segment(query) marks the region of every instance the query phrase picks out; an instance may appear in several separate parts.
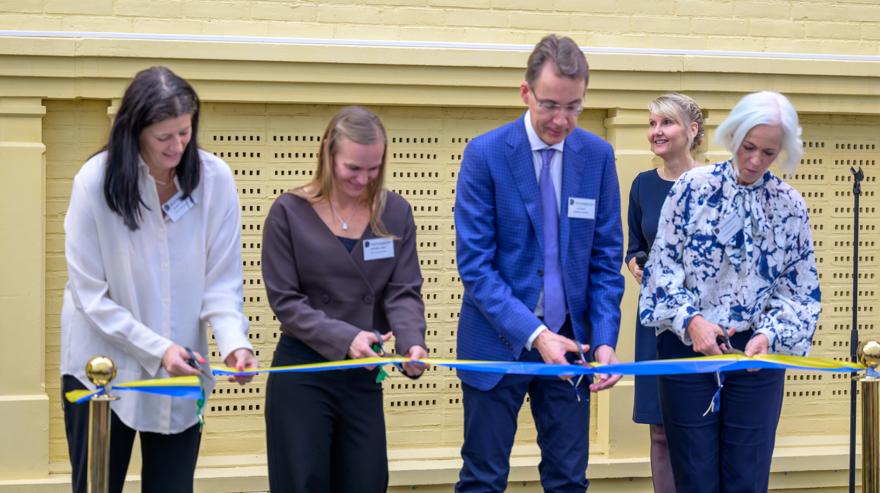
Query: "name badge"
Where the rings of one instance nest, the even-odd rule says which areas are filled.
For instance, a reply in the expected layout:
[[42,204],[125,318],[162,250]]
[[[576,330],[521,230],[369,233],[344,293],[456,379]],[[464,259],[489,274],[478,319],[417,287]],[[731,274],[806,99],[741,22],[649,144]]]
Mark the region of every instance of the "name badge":
[[714,231],[719,242],[723,245],[727,244],[743,227],[743,225],[739,217],[734,214],[731,214],[721,221],[721,222],[714,230]]
[[393,239],[387,238],[375,238],[363,241],[364,256],[364,260],[367,261],[391,258],[394,258],[394,243]]
[[595,209],[596,203],[595,199],[578,198],[570,197],[568,205],[568,218],[589,219],[595,219]]
[[175,195],[170,198],[166,203],[162,205],[162,209],[169,218],[174,222],[175,222],[194,206],[196,205],[197,201],[194,197],[190,196],[187,200],[183,200],[183,191],[178,191]]

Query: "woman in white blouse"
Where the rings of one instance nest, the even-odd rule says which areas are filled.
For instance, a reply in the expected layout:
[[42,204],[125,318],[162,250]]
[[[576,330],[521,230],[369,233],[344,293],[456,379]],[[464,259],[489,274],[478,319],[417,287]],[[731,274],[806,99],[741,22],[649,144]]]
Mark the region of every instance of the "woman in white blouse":
[[[643,275],[639,309],[641,322],[658,330],[658,358],[667,359],[715,355],[737,349],[746,355],[775,354],[808,356],[821,307],[819,285],[807,208],[800,194],[768,169],[775,160],[784,172],[793,173],[803,152],[797,113],[785,96],[770,91],[744,96],[717,130],[715,143],[730,150],[733,155],[729,161],[690,170],[675,182],[662,209],[657,235]],[[784,388],[784,370],[761,370],[756,372],[737,371],[714,374],[670,375],[659,377],[659,395],[677,492],[766,492]]]
[[[65,223],[65,251],[69,279],[64,292],[61,359],[62,392],[94,387],[85,376],[85,364],[95,355],[108,355],[117,365],[116,383],[173,376],[201,375],[208,395],[215,383],[203,355],[207,352],[207,323],[211,327],[224,363],[229,367],[254,368],[258,366],[247,338],[249,324],[242,313],[242,273],[240,247],[240,211],[235,182],[226,163],[197,147],[199,100],[191,86],[166,68],[156,67],[139,72],[125,93],[105,149],[88,160],[75,177]],[[201,433],[196,401],[141,393],[129,393],[112,403],[110,479],[110,492],[121,492],[136,432],[140,432],[142,457],[142,492],[191,492]],[[63,404],[74,492],[86,492],[89,405]],[[200,369],[189,365],[191,347]],[[242,385],[251,378],[237,378]]]

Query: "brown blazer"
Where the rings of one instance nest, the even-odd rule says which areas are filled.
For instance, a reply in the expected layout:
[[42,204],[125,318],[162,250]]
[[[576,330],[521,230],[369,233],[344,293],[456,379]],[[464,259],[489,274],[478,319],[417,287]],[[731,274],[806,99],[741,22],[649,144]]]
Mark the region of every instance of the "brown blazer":
[[423,284],[416,249],[416,229],[409,203],[398,194],[388,191],[382,219],[388,232],[401,239],[394,241],[395,257],[387,259],[364,261],[363,241],[375,237],[369,225],[350,254],[336,236],[331,232],[306,200],[288,193],[276,198],[264,225],[262,259],[263,276],[270,304],[281,325],[282,332],[303,342],[330,361],[345,360],[351,343],[361,330],[377,330],[381,333],[394,332],[396,352],[402,355],[414,345],[425,347],[426,324],[420,291]]

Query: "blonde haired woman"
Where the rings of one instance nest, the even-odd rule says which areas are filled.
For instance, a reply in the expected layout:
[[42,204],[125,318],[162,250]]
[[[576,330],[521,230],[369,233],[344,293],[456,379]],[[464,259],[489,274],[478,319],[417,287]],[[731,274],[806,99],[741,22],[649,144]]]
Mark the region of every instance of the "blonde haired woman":
[[[669,93],[649,103],[650,114],[649,119],[648,140],[654,153],[664,161],[663,167],[639,174],[634,180],[631,188],[628,214],[629,240],[626,263],[637,281],[641,283],[642,271],[636,263],[635,257],[638,252],[648,253],[653,245],[663,204],[673,184],[684,173],[698,165],[692,154],[703,141],[702,115],[699,107],[690,97],[676,93]],[[660,408],[657,376],[636,376],[635,381],[635,395],[633,417],[635,422],[649,425],[651,441],[651,455],[652,475],[655,492],[675,492],[669,453]],[[635,360],[640,361],[657,359],[657,337],[654,328],[645,327],[637,319],[636,328]]]
[[[354,106],[341,109],[330,122],[322,138],[316,177],[312,183],[278,197],[270,211],[264,227],[263,271],[269,302],[281,326],[282,335],[273,359],[273,367],[378,356],[370,347],[379,341],[376,330],[386,342],[394,332],[396,353],[415,359],[427,357],[425,338],[426,325],[420,292],[422,281],[416,250],[414,221],[409,202],[384,187],[388,141],[382,123],[370,110]],[[382,385],[376,382],[378,368],[338,371],[271,374],[268,381],[265,412],[270,489],[274,492],[385,492],[388,480]],[[418,364],[403,364],[407,375],[418,376],[425,368]]]

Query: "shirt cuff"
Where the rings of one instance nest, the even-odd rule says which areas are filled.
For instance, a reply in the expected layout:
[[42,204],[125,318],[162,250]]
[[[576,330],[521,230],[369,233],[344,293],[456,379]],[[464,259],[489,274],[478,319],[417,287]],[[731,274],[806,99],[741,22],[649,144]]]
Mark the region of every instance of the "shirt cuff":
[[532,348],[532,344],[537,337],[545,330],[549,329],[543,324],[537,328],[531,335],[528,339],[525,345],[525,350],[530,351]]
[[673,330],[683,343],[690,347],[693,343],[687,330],[687,328],[691,320],[696,316],[702,314],[691,305],[685,305],[680,307],[673,320],[672,326]]

